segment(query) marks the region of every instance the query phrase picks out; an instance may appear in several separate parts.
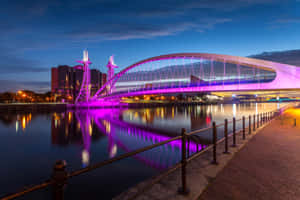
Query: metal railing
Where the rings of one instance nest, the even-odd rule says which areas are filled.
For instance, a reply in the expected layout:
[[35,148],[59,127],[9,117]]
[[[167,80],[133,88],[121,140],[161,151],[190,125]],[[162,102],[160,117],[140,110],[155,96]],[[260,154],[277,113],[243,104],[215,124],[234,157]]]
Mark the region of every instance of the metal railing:
[[[150,183],[133,195],[130,199],[134,199],[139,195],[166,176],[181,167],[181,186],[178,191],[181,194],[188,194],[186,171],[187,164],[192,160],[196,158],[208,150],[212,149],[212,164],[218,164],[217,155],[217,146],[224,141],[224,152],[225,154],[229,153],[229,137],[232,137],[232,143],[231,147],[236,147],[236,138],[237,134],[242,133],[242,139],[246,140],[246,131],[250,134],[254,131],[258,128],[278,115],[279,115],[279,112],[274,111],[270,112],[262,113],[253,116],[249,115],[248,120],[248,128],[246,128],[246,117],[243,116],[242,118],[237,120],[233,117],[232,121],[224,120],[224,123],[216,125],[213,121],[212,126],[187,133],[185,129],[183,128],[180,136],[174,137],[168,140],[164,141],[129,152],[115,157],[111,159],[100,162],[78,170],[70,172],[66,171],[66,162],[60,160],[56,162],[53,169],[53,173],[50,179],[43,182],[43,183],[24,189],[21,191],[1,197],[1,200],[10,200],[24,195],[28,193],[52,186],[52,200],[60,200],[64,199],[64,188],[70,178],[102,167],[123,159],[128,158],[149,150],[180,139],[182,143],[181,161],[169,169],[152,179]],[[200,151],[197,149],[196,153],[190,155],[187,146],[189,146],[190,140],[193,135],[209,131],[212,130],[212,144]],[[224,138],[217,140],[217,129],[223,126],[224,128]],[[236,128],[236,122],[242,122],[242,128],[237,131]],[[232,133],[228,134],[228,125],[232,123]],[[251,119],[253,119],[253,123],[251,123]]]

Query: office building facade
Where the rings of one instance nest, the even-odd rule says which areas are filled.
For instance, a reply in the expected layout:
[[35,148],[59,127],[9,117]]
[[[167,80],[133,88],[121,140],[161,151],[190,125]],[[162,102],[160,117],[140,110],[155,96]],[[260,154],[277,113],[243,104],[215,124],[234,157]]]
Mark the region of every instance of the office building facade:
[[[63,96],[69,101],[73,101],[77,96],[80,90],[81,85],[83,76],[83,69],[81,65],[78,65],[73,67],[66,65],[61,65],[57,67],[53,67],[51,70],[51,91],[54,95],[59,96]],[[102,87],[106,80],[106,74],[103,73],[96,69],[91,69],[90,72],[91,81],[90,84],[91,91],[91,95],[95,94],[98,89]]]

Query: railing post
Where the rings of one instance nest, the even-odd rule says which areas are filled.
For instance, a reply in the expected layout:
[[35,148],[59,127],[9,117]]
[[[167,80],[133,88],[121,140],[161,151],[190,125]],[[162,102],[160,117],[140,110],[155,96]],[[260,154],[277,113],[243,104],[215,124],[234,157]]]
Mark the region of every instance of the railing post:
[[236,120],[234,116],[233,118],[233,142],[232,147],[236,147]]
[[259,122],[260,124],[259,118],[259,114],[257,114],[257,128],[259,128]]
[[181,173],[181,177],[182,187],[179,188],[178,192],[181,194],[185,195],[189,193],[188,188],[187,190],[186,179],[186,167],[187,163],[186,156],[186,144],[187,138],[186,131],[183,127],[181,132],[182,140],[182,157],[181,164],[182,162]]
[[245,133],[245,118],[243,115],[242,119],[243,133],[243,140],[247,139],[246,138]]
[[66,170],[66,162],[63,160],[57,160],[55,164],[53,169],[52,180],[54,181],[53,188],[53,194],[52,199],[55,200],[63,200],[64,198],[64,188],[67,182],[68,176],[68,174]]
[[216,164],[218,164],[217,159],[217,152],[216,154],[217,148],[217,131],[215,122],[213,122],[213,159],[212,164],[218,165]]
[[260,120],[261,124],[260,124],[262,127],[263,123],[262,112],[260,115]]
[[253,116],[253,130],[254,132],[256,127],[255,120],[255,113]]
[[249,132],[247,133],[251,134],[251,115],[249,115],[249,125],[248,123],[249,127],[249,131],[248,129]]
[[227,154],[229,153],[228,148],[228,121],[226,118],[224,121],[224,130],[225,144],[225,149],[224,153]]

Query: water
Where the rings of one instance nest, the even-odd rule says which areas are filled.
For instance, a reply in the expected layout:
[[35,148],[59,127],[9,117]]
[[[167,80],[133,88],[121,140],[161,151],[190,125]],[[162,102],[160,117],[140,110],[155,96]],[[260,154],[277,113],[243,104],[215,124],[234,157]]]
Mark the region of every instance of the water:
[[[234,104],[176,107],[167,107],[136,109],[108,109],[72,111],[57,113],[30,113],[0,114],[0,144],[1,148],[0,155],[1,160],[0,171],[0,196],[20,189],[26,186],[39,183],[49,178],[55,161],[61,159],[66,160],[69,172],[122,154],[146,146],[180,135],[180,130],[185,127],[188,132],[209,126],[212,122],[223,123],[226,117],[229,121],[233,117],[239,118],[262,112],[266,112],[274,110],[285,105],[274,103],[255,103],[251,104]],[[180,161],[181,144],[179,140],[140,154],[134,157],[123,160],[74,178],[70,179],[66,188],[66,199],[83,199],[87,197],[94,199],[99,196],[103,199],[110,199],[125,190],[175,164]],[[211,142],[211,135],[209,131],[198,135],[199,141],[192,141],[189,148],[191,153],[204,148]],[[27,195],[22,199],[50,199],[50,188]],[[219,138],[223,137],[222,126],[217,133]],[[241,127],[241,123],[237,121],[237,129]]]

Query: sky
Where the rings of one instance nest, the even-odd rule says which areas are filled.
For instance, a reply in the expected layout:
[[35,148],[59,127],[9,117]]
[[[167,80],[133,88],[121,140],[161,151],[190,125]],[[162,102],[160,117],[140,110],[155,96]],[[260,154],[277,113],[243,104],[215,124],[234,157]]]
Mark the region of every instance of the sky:
[[212,53],[240,56],[256,55],[265,52],[276,52],[277,53],[300,49],[300,0],[160,0],[59,0],[2,0],[0,10],[0,91],[15,91],[19,89],[30,89],[40,92],[50,91],[51,68],[60,65],[76,65],[76,60],[82,59],[82,50],[88,49],[92,67],[106,73],[106,65],[110,56],[115,55],[115,62],[121,69],[143,59],[163,54],[189,52]]

